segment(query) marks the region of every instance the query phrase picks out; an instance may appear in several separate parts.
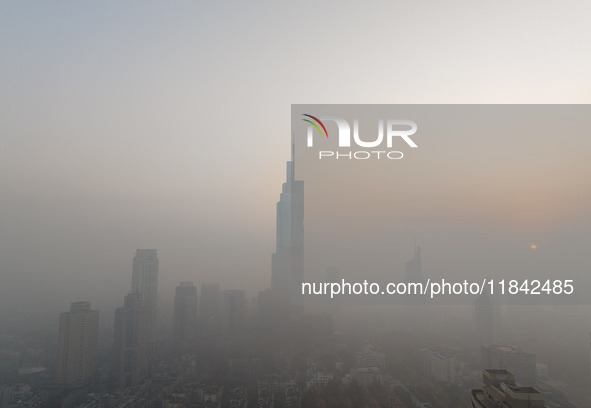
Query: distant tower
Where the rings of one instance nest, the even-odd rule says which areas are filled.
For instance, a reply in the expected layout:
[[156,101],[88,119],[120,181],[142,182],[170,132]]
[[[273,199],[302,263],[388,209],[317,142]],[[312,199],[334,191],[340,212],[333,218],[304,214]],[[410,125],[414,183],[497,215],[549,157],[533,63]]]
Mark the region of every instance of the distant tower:
[[278,311],[276,305],[275,292],[271,289],[267,289],[258,293],[257,304],[256,329],[258,335],[262,338],[268,338],[272,336],[277,328],[279,326],[276,324],[279,319],[277,315],[276,315]]
[[153,249],[137,249],[136,254],[133,260],[132,285],[131,293],[136,293],[141,294],[142,306],[147,307],[149,312],[148,338],[152,342],[155,338],[157,295],[158,277],[159,261],[157,255],[157,251]]
[[237,334],[244,328],[246,303],[245,302],[245,294],[244,290],[223,290],[223,296],[222,319],[225,334],[229,334],[232,335]]
[[420,247],[415,247],[415,254],[414,258],[410,261],[406,262],[406,276],[407,282],[415,282],[413,283],[423,282],[421,271],[421,254]]
[[[415,244],[415,251],[414,258],[406,263],[406,283],[416,283],[425,284],[422,277],[421,260],[421,248],[416,246],[416,241]],[[407,294],[404,298],[405,304],[415,306],[420,305],[424,305],[426,301],[425,297],[418,294]],[[426,318],[424,309],[420,311],[416,308],[414,308],[409,310],[412,320],[416,322],[421,321]]]
[[173,339],[177,345],[182,344],[184,341],[195,338],[196,334],[197,314],[197,289],[192,282],[181,282],[175,292],[173,318]]
[[[477,340],[477,346],[479,350],[483,347],[485,347],[498,344],[498,330],[500,314],[497,305],[494,305],[486,289],[475,301],[475,320]],[[482,367],[485,368],[492,368],[490,367]]]
[[124,307],[117,308],[115,312],[114,344],[113,349],[113,374],[117,381],[119,387],[123,388],[133,386],[146,377],[148,370],[148,357],[149,339],[148,335],[149,319],[149,312],[148,308],[142,306],[142,300],[140,295],[136,293],[131,293],[124,297]]
[[56,367],[56,383],[74,386],[82,386],[90,383],[91,378],[95,373],[97,366],[97,352],[98,334],[99,312],[90,309],[90,302],[75,302],[70,304],[70,312],[60,313],[58,345]]
[[[334,321],[339,321],[342,316],[342,306],[340,297],[337,296],[331,299],[328,299],[329,305],[328,311],[332,316]],[[326,283],[341,283],[339,271],[336,267],[328,267],[326,270]]]
[[221,326],[220,317],[221,316],[220,311],[221,299],[219,283],[203,283],[201,287],[198,314],[198,332],[209,334],[219,331]]
[[276,251],[272,256],[272,278],[271,285],[273,290],[280,293],[280,297],[291,304],[291,311],[301,311],[303,307],[301,291],[301,285],[304,279],[304,182],[300,180],[295,180],[295,148],[292,140],[292,160],[287,163],[287,180],[282,186],[282,190],[277,207]]

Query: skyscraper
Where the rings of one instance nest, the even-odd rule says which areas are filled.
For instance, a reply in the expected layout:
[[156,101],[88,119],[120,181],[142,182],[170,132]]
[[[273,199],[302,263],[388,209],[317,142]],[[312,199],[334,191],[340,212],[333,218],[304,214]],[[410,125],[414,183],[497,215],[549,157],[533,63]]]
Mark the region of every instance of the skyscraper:
[[119,387],[129,387],[135,385],[147,375],[148,367],[148,355],[149,339],[148,337],[149,311],[147,307],[143,307],[141,297],[138,293],[131,293],[124,297],[124,307],[117,308],[115,314],[114,340],[113,355],[113,374],[117,381]]
[[201,333],[206,333],[211,334],[217,332],[220,328],[221,324],[220,320],[220,308],[221,300],[219,283],[202,283],[199,302],[198,317],[198,331]]
[[[415,243],[415,251],[414,258],[411,260],[406,262],[405,268],[406,274],[406,283],[418,283],[425,284],[422,277],[421,260],[421,248],[416,246],[416,241]],[[404,298],[405,304],[413,306],[413,308],[409,310],[411,319],[416,322],[426,319],[425,310],[415,307],[414,306],[425,305],[426,301],[424,296],[413,294],[407,294]]]
[[[487,291],[486,290],[475,300],[475,320],[477,340],[477,344],[478,348],[494,345],[498,343],[498,330],[500,315],[498,305],[494,305]],[[490,367],[482,367],[485,368],[492,368]]]
[[181,345],[184,341],[195,338],[196,334],[197,314],[197,289],[192,282],[181,282],[175,291],[173,318],[173,339],[177,345]]
[[287,163],[287,180],[283,184],[277,208],[276,251],[272,256],[272,290],[281,293],[280,297],[291,302],[291,311],[301,311],[302,305],[301,285],[304,279],[304,181],[295,179],[295,149],[292,142],[292,160]]
[[271,289],[267,289],[258,293],[257,304],[256,328],[257,334],[262,338],[267,338],[271,337],[277,325],[275,324],[278,319],[275,315],[278,311],[275,305],[275,300],[274,296],[275,292]]
[[56,383],[74,386],[80,386],[88,384],[95,373],[97,365],[97,354],[98,332],[99,312],[90,309],[90,302],[75,302],[70,304],[70,311],[60,314],[57,358],[56,365]]
[[[337,296],[331,299],[327,294],[328,306],[328,311],[332,316],[335,322],[336,321],[340,320],[342,316],[342,309],[341,298]],[[340,277],[339,270],[334,267],[328,267],[326,270],[326,283],[341,283]]]
[[244,327],[246,306],[244,290],[223,290],[222,316],[222,320],[225,334],[234,335],[239,333]]
[[136,254],[133,260],[132,283],[132,288],[131,292],[140,294],[143,307],[147,307],[149,312],[148,327],[148,337],[150,341],[154,340],[155,334],[157,298],[158,276],[159,261],[157,255],[157,251],[153,249],[137,249]]

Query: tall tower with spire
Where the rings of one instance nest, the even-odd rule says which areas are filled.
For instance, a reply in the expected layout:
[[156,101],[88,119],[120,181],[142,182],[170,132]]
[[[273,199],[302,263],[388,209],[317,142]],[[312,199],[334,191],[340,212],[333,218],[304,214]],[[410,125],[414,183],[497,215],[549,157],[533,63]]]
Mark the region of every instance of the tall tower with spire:
[[[415,241],[414,258],[406,263],[406,283],[418,283],[423,284],[425,283],[422,276],[421,261],[421,248],[416,246],[416,239]],[[426,302],[425,297],[418,295],[409,295],[404,298],[407,305],[424,305]],[[410,313],[412,314],[414,320],[421,318],[420,314],[417,309]]]
[[292,135],[291,161],[287,162],[286,181],[282,186],[282,190],[277,208],[276,252],[272,256],[272,278],[271,285],[273,290],[283,298],[291,301],[291,311],[301,310],[302,306],[301,284],[304,278],[304,181],[295,179],[295,145]]

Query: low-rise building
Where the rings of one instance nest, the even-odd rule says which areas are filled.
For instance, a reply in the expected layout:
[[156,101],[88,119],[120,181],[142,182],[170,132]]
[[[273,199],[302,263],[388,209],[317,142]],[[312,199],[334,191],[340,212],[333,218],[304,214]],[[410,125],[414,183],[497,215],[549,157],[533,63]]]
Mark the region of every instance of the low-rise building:
[[483,384],[482,389],[476,389],[471,391],[471,395],[472,407],[477,408],[545,408],[544,396],[540,391],[533,387],[527,386],[517,386],[514,375],[509,371],[502,369],[487,369],[483,371]]

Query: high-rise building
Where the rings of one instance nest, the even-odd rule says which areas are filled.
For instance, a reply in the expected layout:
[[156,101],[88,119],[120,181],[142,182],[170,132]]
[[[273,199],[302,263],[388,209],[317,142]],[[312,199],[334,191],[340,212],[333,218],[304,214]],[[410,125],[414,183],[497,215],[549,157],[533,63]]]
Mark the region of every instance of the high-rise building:
[[148,335],[149,315],[149,311],[147,307],[142,306],[142,302],[140,294],[136,293],[131,293],[124,297],[124,307],[117,308],[115,314],[114,340],[113,355],[113,374],[119,387],[123,388],[133,386],[146,377],[148,370],[148,359],[149,339]]
[[421,370],[437,382],[442,382],[448,384],[452,384],[457,380],[459,372],[460,366],[454,353],[444,353],[437,351],[432,351],[428,349],[420,349],[419,353]]
[[70,311],[60,314],[57,358],[56,365],[56,383],[74,386],[81,386],[89,383],[97,368],[97,353],[99,312],[90,308],[90,302],[75,302],[70,304]]
[[148,337],[151,342],[155,337],[158,278],[159,261],[157,255],[157,251],[153,249],[137,249],[136,254],[133,260],[132,283],[132,288],[131,292],[140,294],[143,306],[148,308],[149,314]]
[[279,318],[278,314],[278,310],[276,306],[278,302],[275,296],[275,292],[271,289],[267,289],[258,293],[257,304],[257,314],[255,322],[256,330],[257,334],[262,338],[269,338],[273,336],[278,327]]
[[245,317],[245,309],[246,305],[245,300],[245,294],[244,290],[223,290],[222,317],[224,332],[226,334],[232,335],[240,333],[244,327]]
[[510,371],[514,376],[517,383],[525,385],[536,385],[536,361],[535,354],[512,346],[493,346],[481,347],[481,357],[482,365],[488,369],[504,369]]
[[175,291],[173,318],[173,339],[177,345],[182,343],[187,340],[194,339],[196,335],[197,315],[197,289],[192,282],[181,282]]
[[291,303],[291,311],[301,311],[303,304],[301,290],[301,285],[304,279],[304,181],[295,179],[295,149],[292,142],[292,160],[287,163],[287,180],[283,184],[277,208],[276,251],[272,256],[272,290],[283,294],[279,297]]
[[[328,306],[327,310],[332,316],[334,322],[340,321],[342,317],[342,307],[341,298],[338,296],[331,298],[329,293],[326,296],[328,302]],[[328,267],[326,270],[326,282],[331,284],[334,283],[340,284],[341,282],[339,270],[335,267]]]
[[[485,291],[475,300],[475,321],[478,349],[493,345],[498,344],[498,329],[500,317],[500,313],[498,305],[493,304],[489,294]],[[486,369],[491,367],[482,367]]]
[[[417,247],[415,242],[415,251],[414,258],[411,260],[406,262],[405,268],[406,274],[406,283],[417,283],[424,284],[421,266],[421,248]],[[409,311],[411,320],[417,323],[424,322],[426,317],[425,312],[427,311],[422,308],[413,307],[418,305],[425,305],[426,301],[425,297],[418,294],[414,294],[408,293],[404,298],[405,304],[413,306]]]
[[219,283],[203,283],[201,287],[198,312],[198,332],[200,333],[211,334],[219,331],[221,324],[221,312],[220,314],[221,301],[220,288]]
[[432,352],[430,358],[430,373],[432,377],[435,381],[443,382],[447,384],[452,384],[456,381],[457,373],[457,367],[456,358],[453,356],[447,355],[437,352]]

